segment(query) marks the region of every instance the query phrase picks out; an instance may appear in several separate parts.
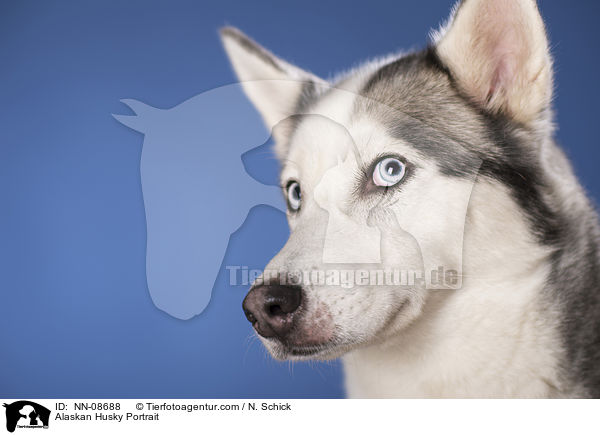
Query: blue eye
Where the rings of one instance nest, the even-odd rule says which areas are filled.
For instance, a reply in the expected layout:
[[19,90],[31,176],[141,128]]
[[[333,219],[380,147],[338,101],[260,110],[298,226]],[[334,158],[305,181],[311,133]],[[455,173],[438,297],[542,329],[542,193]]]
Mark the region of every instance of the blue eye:
[[289,208],[293,211],[299,210],[301,203],[301,191],[299,183],[295,181],[293,181],[288,184],[287,191],[287,200]]
[[405,164],[396,158],[388,157],[378,162],[373,173],[373,181],[378,186],[389,187],[394,185],[401,181],[405,175],[406,169]]

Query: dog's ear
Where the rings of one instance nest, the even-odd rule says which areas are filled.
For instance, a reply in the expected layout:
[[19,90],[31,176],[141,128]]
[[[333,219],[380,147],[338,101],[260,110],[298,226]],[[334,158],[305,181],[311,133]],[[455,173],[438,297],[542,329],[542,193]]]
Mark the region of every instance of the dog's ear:
[[502,112],[520,122],[527,123],[543,117],[550,104],[552,92],[552,67],[544,24],[534,0],[463,0],[455,8],[447,26],[434,35],[437,55],[449,70],[460,89],[476,102],[492,112]]
[[261,114],[269,130],[273,130],[273,134],[278,144],[276,149],[281,156],[281,142],[285,141],[286,129],[281,126],[274,128],[277,124],[296,113],[303,103],[315,93],[317,86],[327,83],[310,73],[292,65],[277,57],[248,37],[239,30],[232,27],[224,27],[220,32],[225,50],[246,94]]

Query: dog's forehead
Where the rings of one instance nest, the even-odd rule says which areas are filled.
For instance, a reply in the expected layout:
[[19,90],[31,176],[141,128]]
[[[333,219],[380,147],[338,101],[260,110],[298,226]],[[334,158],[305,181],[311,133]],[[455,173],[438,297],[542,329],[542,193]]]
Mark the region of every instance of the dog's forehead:
[[[448,77],[438,69],[424,55],[407,55],[385,64],[359,71],[323,92],[306,113],[301,116],[289,143],[287,161],[303,169],[310,168],[317,174],[330,167],[350,150],[355,154],[357,164],[367,164],[379,155],[390,153],[435,161],[444,174],[459,176],[470,175],[477,170],[481,155],[491,155],[494,151],[489,138],[489,130],[479,115],[453,88]],[[286,176],[285,168],[282,177]]]
[[328,170],[343,163],[346,169],[364,169],[379,155],[386,154],[417,155],[399,140],[389,135],[387,130],[377,120],[364,116],[360,117],[350,116],[342,125],[340,118],[333,119],[320,114],[305,115],[303,120],[297,126],[282,173],[282,178],[301,177],[306,182],[318,180]]
[[[358,102],[365,97],[348,91],[335,89],[330,91],[328,95],[307,114],[300,116],[289,144],[289,153],[283,164],[282,179],[301,177],[307,181],[319,179],[325,171],[343,162],[347,168],[365,169],[378,157],[391,154],[398,155],[414,161],[422,158],[417,150],[400,137],[392,135],[390,129],[385,126],[386,119],[379,114],[391,112],[390,107],[381,107],[377,110],[365,111],[358,110],[365,105]],[[381,105],[375,102],[370,102],[370,106]],[[406,115],[398,113],[398,119]]]

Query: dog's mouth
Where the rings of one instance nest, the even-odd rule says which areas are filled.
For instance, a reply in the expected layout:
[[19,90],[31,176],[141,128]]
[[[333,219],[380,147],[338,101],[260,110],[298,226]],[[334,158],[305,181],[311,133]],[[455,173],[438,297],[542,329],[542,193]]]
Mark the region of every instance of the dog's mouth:
[[328,355],[334,346],[323,345],[299,346],[291,346],[279,345],[277,348],[272,350],[273,356],[277,359],[288,360],[292,359],[296,360],[311,359],[329,359]]
[[320,345],[316,346],[310,346],[288,347],[284,349],[290,356],[305,357],[313,357],[319,354],[328,350],[328,346],[324,345]]
[[327,360],[336,358],[343,354],[347,351],[347,347],[332,341],[316,344],[290,344],[277,339],[269,338],[271,339],[263,339],[265,346],[274,358],[280,360]]

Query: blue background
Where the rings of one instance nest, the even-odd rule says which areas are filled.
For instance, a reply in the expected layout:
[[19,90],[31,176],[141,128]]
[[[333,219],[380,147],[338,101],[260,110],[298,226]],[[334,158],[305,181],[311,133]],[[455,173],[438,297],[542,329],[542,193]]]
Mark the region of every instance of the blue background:
[[[371,56],[424,45],[428,31],[448,15],[451,0],[342,2],[304,0],[300,2],[97,1],[1,1],[0,6],[0,293],[0,397],[339,397],[344,394],[340,363],[283,364],[271,360],[253,336],[239,306],[247,289],[228,286],[228,272],[221,269],[209,308],[191,321],[176,320],[155,308],[147,291],[145,273],[145,220],[140,183],[139,162],[143,137],[115,121],[110,113],[128,113],[118,99],[135,98],[166,109],[206,90],[235,81],[216,34],[218,26],[234,24],[284,58],[325,77]],[[541,0],[541,8],[550,33],[556,68],[558,138],[573,160],[579,177],[594,199],[600,196],[598,129],[600,90],[597,75],[600,3],[592,1],[565,2]],[[225,263],[262,267],[284,243],[288,230],[282,213],[259,205],[231,240]],[[275,175],[275,161],[255,152],[245,156],[249,172]]]

